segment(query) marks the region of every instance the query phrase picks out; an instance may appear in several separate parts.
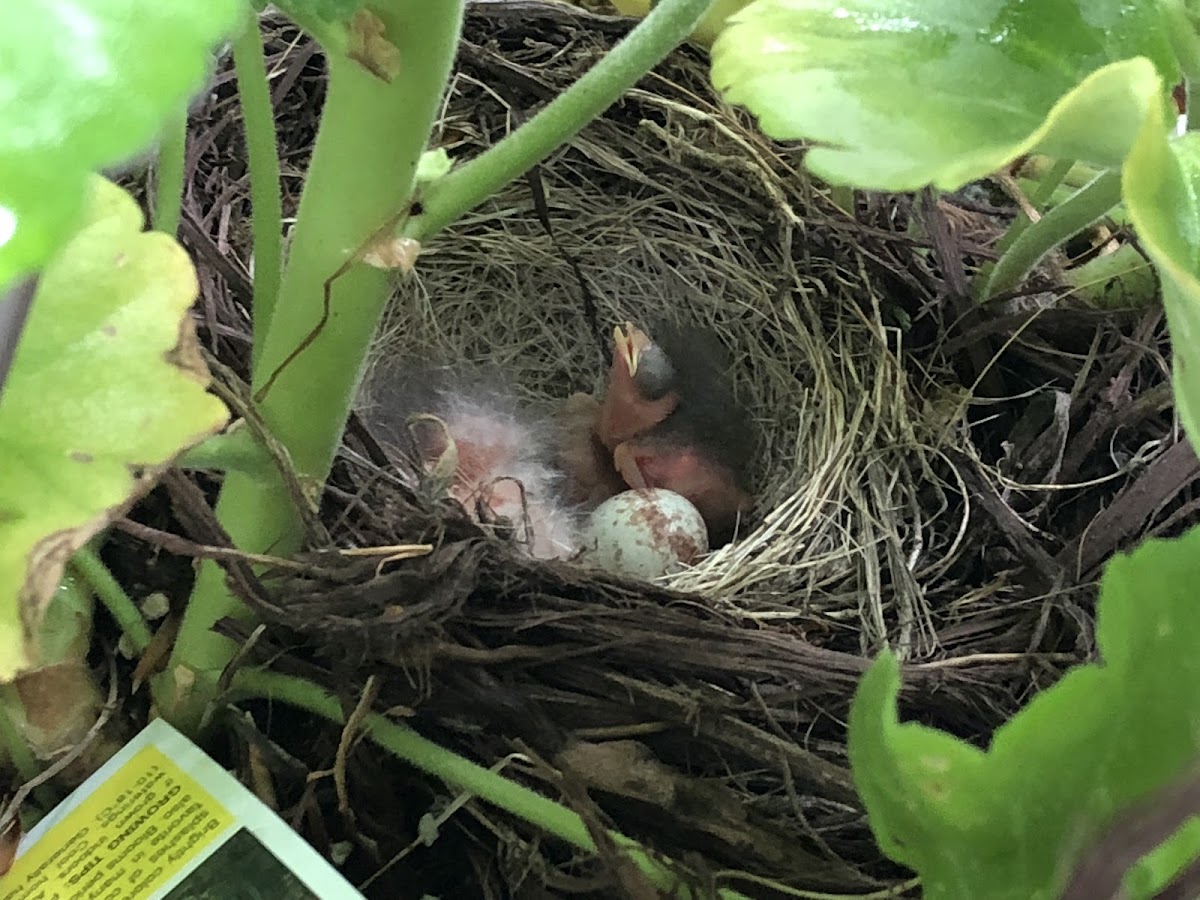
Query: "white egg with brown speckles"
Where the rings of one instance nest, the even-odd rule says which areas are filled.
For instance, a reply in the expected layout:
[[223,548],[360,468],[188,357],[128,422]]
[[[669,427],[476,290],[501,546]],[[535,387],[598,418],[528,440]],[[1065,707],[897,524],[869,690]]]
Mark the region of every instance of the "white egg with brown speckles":
[[696,507],[682,495],[665,489],[656,488],[645,490],[629,490],[608,499],[594,510],[584,529],[581,560],[613,574],[652,579],[679,571],[708,551],[707,527]]

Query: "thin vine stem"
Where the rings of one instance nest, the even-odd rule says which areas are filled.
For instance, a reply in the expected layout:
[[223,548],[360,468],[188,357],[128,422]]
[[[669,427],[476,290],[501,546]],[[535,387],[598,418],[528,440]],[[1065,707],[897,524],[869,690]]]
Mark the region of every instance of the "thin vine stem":
[[[1048,172],[1041,176],[1036,187],[1028,197],[1030,205],[1035,209],[1042,210],[1052,198],[1057,188],[1062,184],[1074,165],[1074,160],[1062,159],[1055,162]],[[1023,210],[997,243],[996,250],[1003,255],[1030,226],[1033,222]]]
[[71,567],[109,611],[136,651],[141,654],[151,641],[151,631],[139,609],[92,548],[84,546],[71,558]]
[[237,78],[239,101],[242,109],[250,179],[252,214],[251,224],[253,247],[253,323],[252,364],[257,365],[278,297],[282,273],[282,205],[276,128],[257,13],[248,5],[242,30],[233,42],[233,54]]
[[[559,804],[486,768],[443,748],[406,727],[377,714],[369,714],[361,722],[365,736],[386,751],[453,786],[466,790],[582,850],[595,854],[597,847],[581,817]],[[345,723],[342,707],[333,695],[316,685],[303,679],[263,669],[241,669],[233,676],[232,699],[258,698],[279,701],[305,710],[338,724]],[[652,857],[635,841],[617,832],[609,832],[616,845],[624,851],[658,888],[682,891],[681,896],[694,896],[666,859]],[[732,889],[720,889],[717,895],[725,900],[750,900]]]
[[320,44],[323,51],[329,55],[346,55],[349,45],[349,30],[344,23],[330,22],[310,12],[304,0],[297,2],[290,0],[281,0],[277,5],[293,22]]
[[268,475],[275,471],[275,463],[266,448],[258,442],[250,429],[246,427],[237,427],[226,432],[215,435],[188,449],[177,461],[177,466],[186,469],[206,469],[225,472],[232,471],[256,477]]
[[629,34],[572,85],[525,124],[485,152],[430,185],[421,198],[421,213],[410,218],[402,229],[402,236],[424,242],[549,156],[615,102],[680,44],[692,31],[710,7],[712,0],[661,0]]
[[185,111],[178,114],[164,132],[160,146],[156,168],[153,226],[156,230],[172,235],[176,234],[180,221],[184,182],[184,173],[187,121],[187,115]]
[[1121,200],[1121,176],[1119,171],[1107,171],[1102,173],[1060,205],[1051,210],[1037,222],[1030,225],[1013,243],[996,264],[987,287],[986,295],[988,299],[1016,288],[1041,259],[1055,247],[1108,213]]

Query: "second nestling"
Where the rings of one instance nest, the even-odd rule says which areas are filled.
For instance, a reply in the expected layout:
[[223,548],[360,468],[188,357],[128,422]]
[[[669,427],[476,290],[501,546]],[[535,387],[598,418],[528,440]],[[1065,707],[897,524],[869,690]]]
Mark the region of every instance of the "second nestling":
[[696,507],[708,528],[709,545],[714,548],[728,542],[753,503],[746,483],[755,445],[750,419],[731,389],[727,357],[717,337],[699,328],[659,326],[656,341],[629,323],[614,330],[613,360],[603,399],[576,393],[566,402],[570,420],[558,461],[567,478],[567,497],[589,507],[625,489],[663,488],[682,495]]
[[440,400],[408,420],[425,471],[438,474],[447,492],[484,526],[507,519],[528,553],[539,558],[578,558],[619,572],[650,577],[689,563],[704,550],[728,543],[753,503],[746,481],[756,446],[749,417],[732,392],[726,352],[714,335],[699,328],[658,327],[654,338],[629,324],[614,329],[615,344],[607,383],[601,397],[575,393],[564,402],[553,425],[514,413],[512,404],[490,406],[451,390],[440,391]]

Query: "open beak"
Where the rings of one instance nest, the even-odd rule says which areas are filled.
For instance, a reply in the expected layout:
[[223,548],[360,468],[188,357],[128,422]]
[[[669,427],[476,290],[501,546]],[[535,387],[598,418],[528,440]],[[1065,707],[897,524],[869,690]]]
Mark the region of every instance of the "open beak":
[[641,355],[652,343],[646,334],[627,321],[623,328],[617,325],[614,329],[614,338],[617,353],[625,363],[630,377],[635,376]]

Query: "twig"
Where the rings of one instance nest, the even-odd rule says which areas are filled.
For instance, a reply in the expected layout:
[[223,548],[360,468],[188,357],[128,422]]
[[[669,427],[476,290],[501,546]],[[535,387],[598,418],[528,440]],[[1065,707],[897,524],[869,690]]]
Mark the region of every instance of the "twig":
[[378,677],[372,674],[367,680],[355,709],[347,718],[340,737],[335,759],[333,774],[338,801],[338,812],[354,821],[354,817],[349,798],[346,777],[346,763],[352,745],[360,735],[365,718],[369,713],[379,691]]
[[297,571],[312,571],[311,565],[279,557],[263,554],[254,554],[234,549],[201,544],[171,533],[150,527],[126,518],[114,522],[116,528],[146,542],[162,548],[175,555],[204,559],[245,562],[270,566]]

